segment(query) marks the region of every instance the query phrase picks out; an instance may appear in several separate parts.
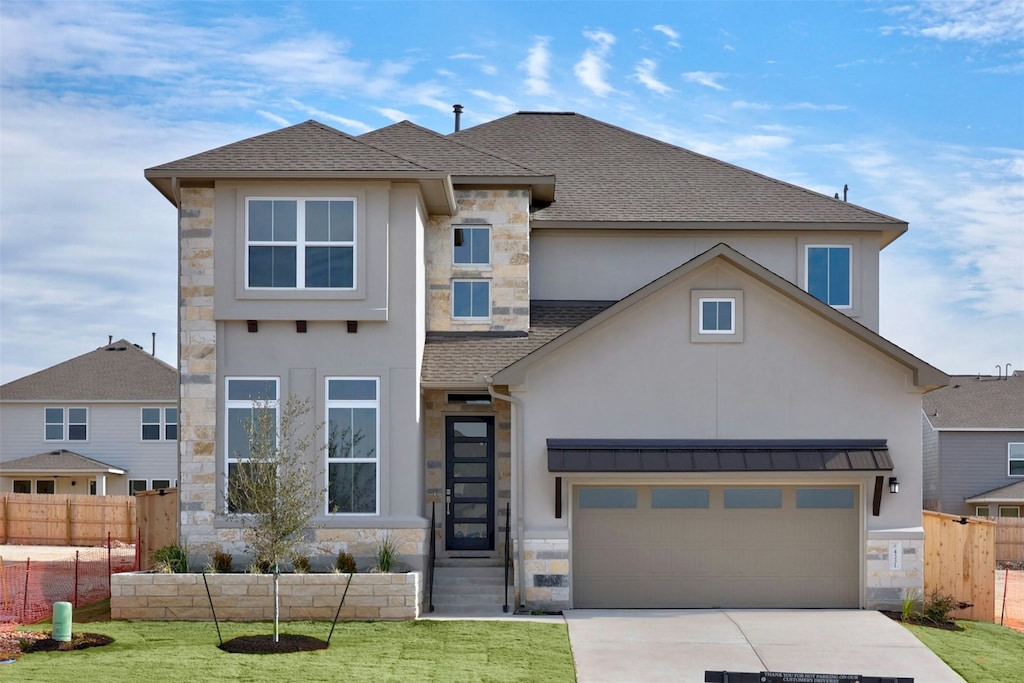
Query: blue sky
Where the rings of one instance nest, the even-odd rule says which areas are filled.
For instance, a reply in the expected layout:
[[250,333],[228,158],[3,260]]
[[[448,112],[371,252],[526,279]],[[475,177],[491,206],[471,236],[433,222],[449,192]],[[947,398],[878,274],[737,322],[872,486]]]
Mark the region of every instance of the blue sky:
[[954,2],[235,2],[85,3],[4,1],[0,6],[0,381],[5,382],[100,347],[110,335],[149,347],[155,331],[157,356],[176,363],[176,211],[143,178],[143,169],[240,139],[313,118],[355,135],[405,119],[444,133],[452,131],[452,103],[465,105],[464,128],[520,110],[575,111],[831,195],[849,186],[849,201],[909,221],[910,231],[881,253],[881,333],[938,368],[953,373],[994,373],[996,364],[1024,370],[1024,3],[1020,0],[961,0]]

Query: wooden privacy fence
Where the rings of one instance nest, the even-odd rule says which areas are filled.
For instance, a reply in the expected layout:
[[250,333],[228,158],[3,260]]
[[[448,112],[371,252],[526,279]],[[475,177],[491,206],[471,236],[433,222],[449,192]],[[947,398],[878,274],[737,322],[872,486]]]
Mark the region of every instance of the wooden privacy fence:
[[995,535],[995,550],[996,560],[1002,562],[1014,561],[1019,562],[1024,561],[1024,518],[1014,518],[1000,517],[994,519],[996,524]]
[[928,511],[923,511],[924,538],[924,581],[925,599],[935,591],[973,605],[969,608],[952,612],[951,617],[992,622],[995,618],[995,522],[983,518],[954,516]]
[[140,559],[140,570],[152,569],[152,553],[159,548],[178,543],[178,489],[172,488],[142,492],[136,495],[136,520],[139,531],[138,540],[138,555]]
[[136,534],[135,498],[131,496],[98,496],[71,494],[29,494],[12,493],[3,495],[0,507],[0,533],[4,544],[65,545],[91,546],[106,543],[109,538],[133,544]]

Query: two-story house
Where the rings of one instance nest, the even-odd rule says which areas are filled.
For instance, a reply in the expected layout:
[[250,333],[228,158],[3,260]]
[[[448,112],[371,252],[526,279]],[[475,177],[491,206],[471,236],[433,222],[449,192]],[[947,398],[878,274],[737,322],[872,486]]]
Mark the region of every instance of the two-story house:
[[952,376],[948,386],[926,395],[923,404],[923,465],[924,469],[923,502],[925,508],[950,514],[1001,517],[1021,517],[1024,510],[1024,373],[1018,372],[995,376]]
[[174,486],[177,479],[178,377],[175,369],[138,346],[123,339],[0,386],[0,491],[18,493],[120,495]]
[[523,112],[445,136],[405,121],[355,137],[311,121],[154,167],[145,176],[178,208],[180,242],[181,532],[196,552],[242,552],[240,529],[225,512],[226,481],[245,456],[243,421],[257,403],[275,406],[289,395],[310,399],[316,421],[326,423],[317,459],[326,489],[315,533],[316,544],[365,556],[383,532],[401,541],[404,558],[416,568],[426,563],[431,532],[444,563],[501,561],[505,538],[513,540],[517,604],[536,609],[576,607],[871,607],[900,604],[903,588],[922,588],[920,396],[948,381],[944,374],[878,335],[878,253],[907,229],[907,223],[576,114]]

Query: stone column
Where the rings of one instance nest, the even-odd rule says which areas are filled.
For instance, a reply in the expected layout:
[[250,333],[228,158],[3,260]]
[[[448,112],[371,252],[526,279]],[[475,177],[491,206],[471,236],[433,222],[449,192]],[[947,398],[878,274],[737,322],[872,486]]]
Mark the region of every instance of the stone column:
[[180,374],[179,463],[180,536],[192,554],[213,552],[219,549],[214,522],[216,507],[216,431],[217,417],[216,394],[216,326],[214,318],[214,188],[182,188],[179,233],[179,366]]

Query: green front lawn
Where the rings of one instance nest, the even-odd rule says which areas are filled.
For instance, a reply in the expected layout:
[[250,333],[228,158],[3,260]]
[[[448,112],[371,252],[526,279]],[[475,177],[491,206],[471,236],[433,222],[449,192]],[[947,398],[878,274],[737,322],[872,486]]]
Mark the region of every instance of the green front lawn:
[[905,626],[917,637],[969,683],[1024,683],[1024,634],[999,625],[981,622],[963,621],[958,623],[966,629],[962,631],[951,631],[912,625]]
[[[219,649],[217,632],[213,622],[138,622],[110,621],[73,624],[73,632],[99,632],[116,640],[110,645],[70,652],[41,652],[24,655],[14,664],[0,665],[0,680],[55,683],[128,679],[151,683],[190,681],[343,681],[347,683],[394,681],[517,681],[574,682],[575,672],[565,624],[499,621],[423,621],[409,622],[344,622],[337,624],[328,649],[313,652],[264,655],[229,654]],[[273,633],[272,623],[221,623],[220,628],[225,641],[237,636]],[[320,622],[288,622],[280,631],[326,639],[332,624]]]

